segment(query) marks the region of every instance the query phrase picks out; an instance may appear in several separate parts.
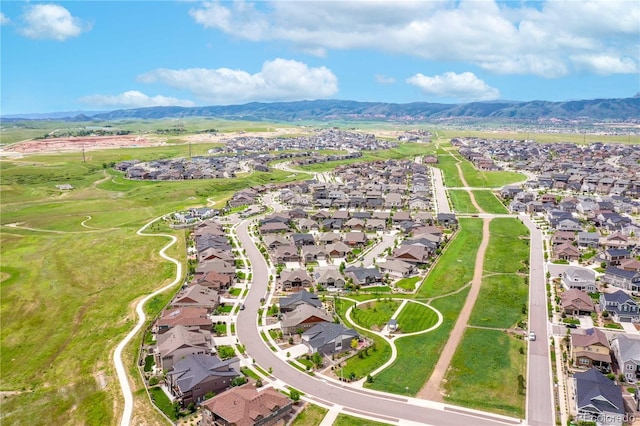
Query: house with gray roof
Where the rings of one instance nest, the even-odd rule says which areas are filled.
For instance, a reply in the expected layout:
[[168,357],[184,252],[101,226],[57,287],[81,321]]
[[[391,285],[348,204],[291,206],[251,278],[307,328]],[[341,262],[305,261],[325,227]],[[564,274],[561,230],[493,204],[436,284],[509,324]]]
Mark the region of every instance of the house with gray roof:
[[346,277],[351,278],[354,284],[359,285],[369,285],[382,283],[383,276],[381,272],[377,269],[375,267],[371,268],[367,268],[354,266],[349,267],[345,268],[344,273]]
[[619,334],[611,340],[611,348],[620,370],[620,374],[624,374],[626,383],[637,383],[640,379],[640,335],[623,334]]
[[198,403],[205,400],[205,395],[210,392],[219,393],[230,387],[233,379],[242,375],[239,368],[239,359],[235,357],[224,361],[215,355],[199,354],[193,354],[186,356],[174,364],[172,370],[167,374],[166,379],[167,386],[172,395],[185,407],[192,403]]
[[588,248],[597,248],[599,244],[600,235],[596,232],[587,232],[583,231],[578,233],[577,239],[577,243],[579,247]]
[[640,291],[640,272],[630,270],[626,270],[615,267],[609,267],[605,270],[605,274],[603,279],[605,283],[609,284],[624,290],[634,292]]
[[312,284],[312,279],[305,270],[299,269],[293,270],[283,270],[280,275],[280,283],[284,291],[299,291],[305,288],[309,288]]
[[286,313],[294,310],[298,305],[305,304],[319,308],[322,308],[322,303],[316,294],[304,290],[294,293],[289,296],[285,297],[281,297],[279,300],[279,308],[281,313]]
[[309,329],[302,334],[302,341],[309,349],[311,353],[319,353],[326,355],[343,352],[350,349],[352,340],[360,338],[358,334],[354,329],[347,328],[340,324],[328,322],[318,324]]
[[619,290],[613,293],[602,293],[600,296],[600,307],[602,311],[607,311],[615,322],[640,322],[640,316],[637,304],[634,299],[622,290]]
[[586,292],[596,292],[596,277],[595,272],[589,269],[577,267],[571,267],[571,266],[566,269],[561,278],[563,286],[567,289],[577,289]]
[[314,272],[314,278],[318,286],[325,288],[344,288],[345,284],[345,279],[339,271],[338,267],[334,266],[326,266],[328,267],[317,268]]
[[592,421],[599,425],[622,426],[625,413],[625,408],[621,390],[614,382],[601,373],[596,369],[591,369],[585,372],[574,373],[574,383],[577,420],[584,421]]

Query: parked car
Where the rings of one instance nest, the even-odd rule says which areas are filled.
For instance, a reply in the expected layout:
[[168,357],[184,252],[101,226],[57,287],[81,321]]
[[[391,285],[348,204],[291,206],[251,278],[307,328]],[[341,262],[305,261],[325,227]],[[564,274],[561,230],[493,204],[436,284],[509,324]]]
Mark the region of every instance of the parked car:
[[578,328],[578,325],[576,324],[569,323],[564,325],[568,328],[574,329]]
[[529,340],[531,341],[535,341],[536,339],[536,334],[532,331],[530,331],[528,337]]
[[239,308],[240,310],[244,310],[245,308],[244,304],[241,304]]

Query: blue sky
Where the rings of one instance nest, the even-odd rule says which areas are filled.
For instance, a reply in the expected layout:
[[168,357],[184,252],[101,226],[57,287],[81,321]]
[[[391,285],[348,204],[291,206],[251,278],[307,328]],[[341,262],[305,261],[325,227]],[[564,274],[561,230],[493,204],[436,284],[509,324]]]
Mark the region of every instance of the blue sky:
[[0,1],[1,44],[0,51],[1,114],[85,110],[105,110],[163,105],[224,105],[260,101],[268,102],[326,98],[406,103],[423,101],[452,103],[496,100],[560,100],[630,97],[640,91],[640,3],[636,1],[484,1],[279,1],[271,2],[118,1],[34,2]]

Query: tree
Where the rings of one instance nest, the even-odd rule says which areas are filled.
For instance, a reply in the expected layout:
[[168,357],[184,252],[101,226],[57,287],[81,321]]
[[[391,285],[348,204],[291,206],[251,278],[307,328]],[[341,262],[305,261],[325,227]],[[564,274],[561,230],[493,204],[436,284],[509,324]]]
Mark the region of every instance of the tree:
[[350,346],[352,349],[357,349],[359,343],[357,338],[353,338],[351,341]]
[[297,403],[300,399],[300,393],[299,391],[295,389],[291,389],[290,392],[290,396],[291,400]]
[[321,355],[319,352],[315,352],[312,357],[312,361],[316,367],[317,368],[322,366],[323,364],[323,360]]
[[208,392],[204,395],[205,400],[211,399],[212,398],[216,395],[215,392],[210,391]]

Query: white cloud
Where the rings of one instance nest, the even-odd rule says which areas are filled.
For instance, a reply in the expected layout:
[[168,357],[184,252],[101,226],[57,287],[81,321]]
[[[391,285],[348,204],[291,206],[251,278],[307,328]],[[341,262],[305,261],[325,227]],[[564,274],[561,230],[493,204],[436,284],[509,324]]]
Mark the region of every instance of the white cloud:
[[407,79],[406,82],[421,89],[424,94],[434,96],[438,98],[452,98],[465,101],[481,101],[498,99],[500,95],[499,91],[478,78],[472,72],[466,72],[459,74],[452,72],[447,72],[443,74],[430,77],[419,73]]
[[[376,49],[388,52],[411,55],[431,60],[470,62],[492,72],[514,74],[531,74],[547,77],[559,77],[585,68],[582,61],[573,62],[572,57],[599,55],[603,51],[624,63],[630,61],[637,65],[640,61],[640,2],[623,0],[547,0],[543,2],[515,2],[498,4],[491,0],[401,1],[280,1],[249,3],[241,0],[233,3],[211,1],[191,9],[190,13],[194,20],[206,28],[216,29],[239,38],[256,41],[281,40],[290,42],[302,52],[323,56],[333,49]],[[619,70],[630,70],[629,66],[621,66]]]
[[123,108],[137,108],[159,106],[182,106],[186,107],[195,105],[192,101],[163,96],[159,95],[155,96],[149,96],[138,91],[133,90],[116,95],[93,95],[84,97],[80,99],[81,102],[95,106],[103,106]]
[[70,12],[62,6],[54,4],[38,4],[29,6],[22,18],[24,25],[19,31],[27,37],[37,39],[51,39],[59,41],[63,41],[71,37],[75,37],[79,35],[84,31],[90,29],[89,25],[84,23],[79,19],[72,16]]
[[10,20],[7,16],[0,12],[0,25],[4,25],[9,23],[10,21]]
[[305,63],[277,58],[271,61],[266,61],[259,72],[251,74],[243,70],[234,70],[226,68],[213,69],[195,68],[178,70],[164,69],[156,69],[138,76],[138,80],[145,83],[162,83],[174,88],[185,90],[206,101],[221,104],[228,104],[251,101],[274,101],[297,100],[325,98],[334,95],[338,90],[338,81],[335,75],[325,67],[310,68]]
[[386,84],[384,85],[394,84],[396,81],[396,79],[392,77],[380,74],[376,74],[374,77],[376,82],[380,84]]
[[630,58],[620,58],[616,56],[604,55],[580,55],[572,56],[571,59],[577,66],[581,66],[585,70],[596,74],[603,75],[629,73],[638,73],[638,64]]

